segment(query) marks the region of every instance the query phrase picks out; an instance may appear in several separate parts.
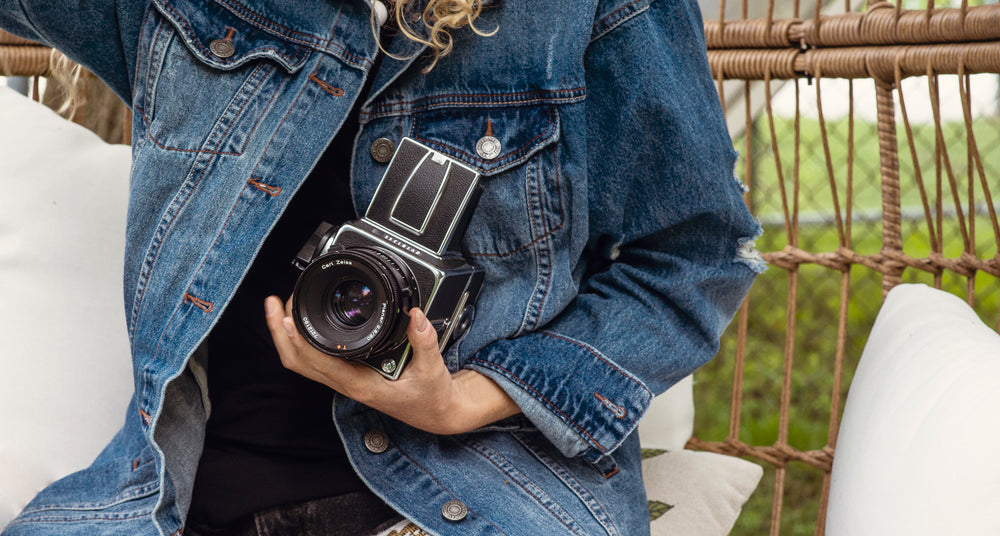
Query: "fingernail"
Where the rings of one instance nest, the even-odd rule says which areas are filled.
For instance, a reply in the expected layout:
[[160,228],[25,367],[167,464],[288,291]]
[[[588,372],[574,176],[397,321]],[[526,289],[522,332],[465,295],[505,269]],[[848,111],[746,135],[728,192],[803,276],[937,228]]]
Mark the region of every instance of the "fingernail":
[[422,332],[426,331],[429,325],[429,322],[425,315],[418,309],[414,309],[413,313],[417,315],[417,331]]
[[287,335],[291,337],[295,334],[295,329],[291,319],[289,318],[284,318],[282,323]]
[[266,315],[271,316],[276,312],[276,308],[273,300],[268,297],[265,301],[265,309]]

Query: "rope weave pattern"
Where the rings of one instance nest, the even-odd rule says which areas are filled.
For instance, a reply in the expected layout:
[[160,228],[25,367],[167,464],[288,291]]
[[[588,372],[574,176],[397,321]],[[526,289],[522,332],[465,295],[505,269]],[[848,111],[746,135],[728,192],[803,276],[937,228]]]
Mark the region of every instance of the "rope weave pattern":
[[[797,0],[792,19],[775,19],[775,1],[769,0],[765,17],[749,18],[750,2],[742,0],[742,19],[726,20],[726,0],[721,0],[718,20],[705,22],[709,61],[720,91],[733,81],[744,81],[743,102],[737,104],[724,93],[723,105],[741,105],[745,111],[744,181],[753,189],[759,189],[751,143],[753,110],[760,110],[758,135],[767,137],[777,184],[767,185],[780,199],[786,237],[784,247],[761,253],[772,269],[787,272],[788,296],[784,348],[769,348],[768,352],[782,352],[781,380],[777,439],[772,445],[755,445],[741,438],[747,364],[755,360],[747,344],[754,336],[747,319],[779,303],[743,303],[735,322],[735,353],[716,358],[733,362],[733,383],[728,436],[723,441],[706,441],[696,436],[689,441],[688,448],[750,458],[774,469],[770,535],[780,535],[788,464],[800,463],[823,474],[814,534],[824,534],[827,502],[841,409],[846,350],[849,340],[866,337],[868,333],[847,333],[852,275],[864,269],[881,275],[883,296],[912,272],[930,274],[939,289],[945,276],[967,278],[967,301],[972,304],[985,275],[995,284],[1000,276],[1000,233],[995,196],[1000,189],[998,171],[987,172],[973,126],[970,74],[1000,72],[1000,5],[948,8],[903,9],[888,2],[870,2],[866,12],[853,12],[847,0],[843,14],[802,17]],[[789,444],[795,350],[804,335],[796,333],[797,319],[814,314],[808,297],[799,298],[800,269],[817,266],[839,274],[839,314],[828,321],[837,326],[836,348],[828,358],[833,367],[827,444],[819,449],[799,450]],[[860,254],[852,246],[853,155],[876,140],[854,142],[854,116],[850,115],[846,162],[834,162],[819,81],[832,78],[853,80],[874,80],[874,101],[881,193],[881,249],[874,253]],[[800,243],[800,160],[806,151],[825,157],[830,207],[839,244],[821,252]],[[820,139],[803,148],[800,137],[799,86],[795,87],[794,152],[786,155],[791,140],[780,140],[771,97],[779,81],[808,79],[815,89]],[[902,90],[904,78],[927,77],[923,97],[930,96],[933,143],[917,135],[907,109],[913,89]],[[955,143],[956,132],[945,130],[941,110],[959,111],[964,118],[964,145]],[[923,214],[905,225],[900,202],[905,192],[911,206],[917,189]],[[945,255],[944,225],[958,228],[962,249],[960,255]],[[903,250],[917,230],[929,235],[928,253],[916,256]],[[939,80],[958,80],[960,98],[942,103]],[[763,93],[764,104],[755,108],[750,96]],[[855,96],[848,97],[853,114]],[[814,13],[827,2],[817,1]],[[994,318],[996,329],[1000,332],[1000,318]],[[902,177],[901,159],[908,168]],[[961,146],[963,154],[950,154]],[[993,242],[984,249],[984,238]]]

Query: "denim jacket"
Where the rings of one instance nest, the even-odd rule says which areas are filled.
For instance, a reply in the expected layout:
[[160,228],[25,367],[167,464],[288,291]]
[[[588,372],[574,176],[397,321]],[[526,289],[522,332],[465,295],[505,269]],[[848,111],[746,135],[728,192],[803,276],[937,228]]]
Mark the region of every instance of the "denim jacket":
[[[229,301],[258,248],[357,100],[363,104],[350,174],[354,208],[363,214],[385,168],[369,151],[376,139],[409,137],[477,168],[486,187],[461,245],[468,258],[485,269],[486,279],[470,333],[444,356],[449,369],[471,368],[492,378],[518,403],[524,415],[466,434],[442,437],[424,433],[343,397],[335,399],[332,418],[360,477],[391,506],[435,535],[558,534],[634,536],[649,533],[636,426],[652,398],[714,356],[719,338],[763,264],[750,248],[759,228],[742,201],[741,185],[733,178],[734,154],[708,68],[700,14],[694,0],[488,0],[476,27],[497,33],[489,38],[455,30],[455,50],[427,74],[422,46],[400,36],[390,42],[390,56],[372,73],[377,47],[368,0],[144,0],[31,2],[0,0],[0,27],[57,47],[104,79],[134,109],[131,174],[123,303],[132,350],[135,391],[124,426],[91,467],[51,484],[5,529],[4,534],[179,534],[185,520],[210,406],[201,344]],[[500,141],[500,154],[480,156],[475,145],[488,132]],[[455,522],[442,516],[442,506],[457,499],[468,508],[465,517]],[[388,449],[366,449],[364,434],[378,430],[388,438]],[[370,95],[358,95],[368,76],[375,77]]]

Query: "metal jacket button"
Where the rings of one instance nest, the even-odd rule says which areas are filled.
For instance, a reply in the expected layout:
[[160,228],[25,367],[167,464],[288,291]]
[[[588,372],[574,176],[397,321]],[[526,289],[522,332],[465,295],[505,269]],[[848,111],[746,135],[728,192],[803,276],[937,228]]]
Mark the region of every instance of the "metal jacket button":
[[496,158],[501,153],[501,144],[498,139],[490,135],[486,135],[479,139],[476,145],[476,153],[482,158],[486,160],[491,160]]
[[377,454],[384,452],[388,447],[389,441],[387,435],[380,430],[369,430],[364,437],[364,442],[366,449],[372,453]]
[[467,516],[468,512],[466,505],[460,501],[456,500],[452,500],[445,503],[442,508],[442,514],[445,519],[454,522],[462,521]]
[[395,146],[394,142],[387,138],[382,137],[374,141],[370,149],[371,154],[374,160],[380,163],[387,163],[391,160],[395,150]]
[[211,42],[209,48],[212,53],[216,56],[223,59],[231,57],[235,52],[235,48],[230,39],[216,39]]

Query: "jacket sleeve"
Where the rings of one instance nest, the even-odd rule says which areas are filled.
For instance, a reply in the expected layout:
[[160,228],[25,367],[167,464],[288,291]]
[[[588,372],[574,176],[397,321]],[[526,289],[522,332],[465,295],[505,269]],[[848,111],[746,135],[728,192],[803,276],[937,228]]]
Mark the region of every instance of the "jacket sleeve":
[[127,103],[131,102],[133,76],[140,23],[148,4],[145,0],[0,0],[0,27],[14,34],[54,47],[76,62],[82,64],[106,83]]
[[543,329],[521,337],[496,341],[478,352],[466,365],[495,379],[519,405],[524,413],[564,455],[598,461],[616,448],[634,430],[652,398],[715,356],[719,339],[764,263],[751,246],[760,229],[743,202],[741,184],[732,176],[735,156],[707,64],[701,17],[694,0],[638,0],[598,19],[586,57],[589,244],[583,262],[589,264],[576,299]]

